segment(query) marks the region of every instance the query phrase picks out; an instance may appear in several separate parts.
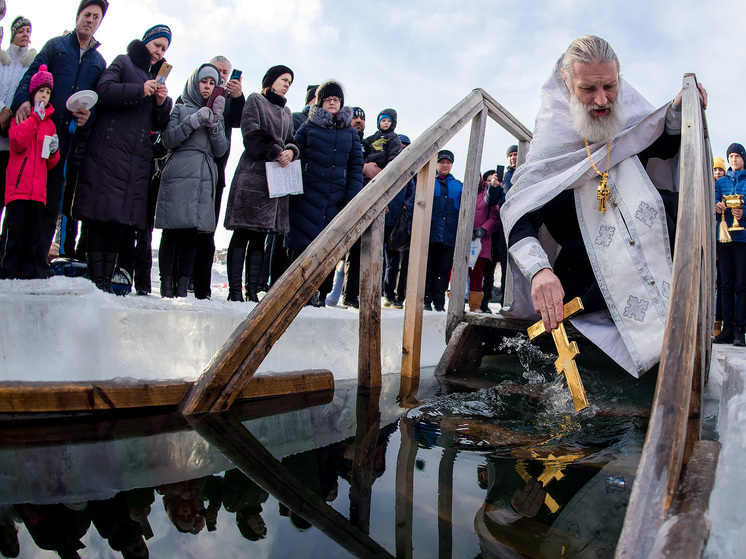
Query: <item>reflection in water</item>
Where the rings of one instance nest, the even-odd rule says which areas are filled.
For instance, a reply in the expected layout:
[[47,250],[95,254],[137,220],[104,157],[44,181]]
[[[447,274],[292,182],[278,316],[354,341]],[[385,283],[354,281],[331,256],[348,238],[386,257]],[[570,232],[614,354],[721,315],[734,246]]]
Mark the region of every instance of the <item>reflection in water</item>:
[[[255,438],[250,429],[230,417],[212,418],[197,427],[213,453],[219,451],[237,467],[204,475],[204,461],[188,456],[197,477],[116,492],[111,498],[83,501],[71,499],[61,504],[9,503],[0,507],[0,553],[6,557],[112,557],[200,557],[436,557],[440,558],[543,557],[612,557],[644,437],[646,420],[639,417],[640,398],[627,397],[611,377],[582,371],[593,407],[578,415],[550,369],[549,383],[532,378],[528,385],[514,386],[497,377],[488,378],[492,387],[476,391],[444,393],[439,396],[416,394],[397,383],[392,392],[402,415],[393,421],[382,419],[382,391],[360,391],[355,399],[355,429],[331,444],[328,439],[310,450],[275,456]],[[326,405],[341,417],[346,413],[332,403]],[[622,415],[607,412],[622,409]]]

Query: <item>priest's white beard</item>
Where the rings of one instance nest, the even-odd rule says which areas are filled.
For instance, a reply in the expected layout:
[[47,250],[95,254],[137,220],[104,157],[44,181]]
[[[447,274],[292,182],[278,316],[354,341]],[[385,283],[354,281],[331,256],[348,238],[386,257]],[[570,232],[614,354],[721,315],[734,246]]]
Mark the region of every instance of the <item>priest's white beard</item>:
[[621,100],[621,87],[614,103],[609,103],[605,106],[610,110],[604,118],[595,118],[591,115],[590,110],[604,108],[594,104],[584,105],[577,96],[570,92],[570,112],[574,130],[582,137],[586,139],[591,143],[600,142],[608,142],[622,130],[623,124],[623,118]]

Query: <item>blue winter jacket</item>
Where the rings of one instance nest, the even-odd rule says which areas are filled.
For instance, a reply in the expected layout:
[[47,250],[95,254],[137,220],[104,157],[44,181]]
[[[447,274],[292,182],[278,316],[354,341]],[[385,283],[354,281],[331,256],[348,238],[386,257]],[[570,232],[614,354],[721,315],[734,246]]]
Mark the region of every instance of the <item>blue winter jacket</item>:
[[338,213],[363,187],[363,156],[358,132],[351,127],[352,109],[344,107],[334,116],[318,106],[312,106],[307,121],[301,125],[294,139],[300,151],[304,194],[290,197],[289,212],[290,230],[285,239],[285,248],[303,251]]
[[385,226],[394,226],[405,205],[411,218],[413,213],[413,209],[415,193],[415,180],[413,178],[403,187],[392,201],[388,205],[388,211],[385,215]]
[[436,174],[433,209],[430,234],[430,243],[439,242],[454,248],[459,217],[460,199],[464,185],[450,174],[444,178]]
[[[80,47],[76,31],[74,31],[68,34],[50,39],[41,49],[19,83],[11,107],[13,114],[25,101],[30,101],[29,96],[30,80],[42,64],[46,65],[54,80],[51,98],[51,103],[54,108],[53,120],[56,126],[58,136],[67,136],[69,123],[72,119],[72,113],[66,109],[66,102],[71,95],[82,90],[94,90],[101,75],[106,68],[106,63],[102,55],[96,51],[100,44],[93,39],[90,48],[80,58]],[[92,114],[86,124],[86,128],[91,128],[96,114]]]
[[[736,171],[729,169],[726,175],[717,180],[715,187],[715,201],[718,202],[722,201],[724,195],[729,195],[738,194],[746,196],[746,170]],[[746,242],[746,231],[730,231],[732,241],[737,242]],[[732,225],[733,217],[731,210],[727,209],[724,215],[729,228]],[[722,214],[717,214],[718,223],[722,217]],[[740,223],[746,223],[746,219],[742,218]]]

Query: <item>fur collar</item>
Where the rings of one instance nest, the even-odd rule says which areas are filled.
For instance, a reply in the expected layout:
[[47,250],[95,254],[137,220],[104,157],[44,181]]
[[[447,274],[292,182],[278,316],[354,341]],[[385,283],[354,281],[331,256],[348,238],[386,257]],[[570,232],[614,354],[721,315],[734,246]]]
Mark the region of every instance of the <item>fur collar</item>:
[[[7,66],[12,62],[13,58],[10,51],[15,50],[19,51],[24,50],[19,47],[12,45],[6,50],[0,50],[0,64]],[[25,68],[29,67],[38,52],[34,49],[24,47],[26,51],[21,60],[21,65]]]
[[333,115],[318,105],[313,105],[310,110],[308,117],[308,121],[322,128],[332,129],[333,128],[342,129],[350,126],[353,114],[352,108],[346,107],[341,108],[337,115]]
[[150,53],[145,45],[142,41],[135,39],[127,46],[127,54],[135,66],[146,71],[150,68]]

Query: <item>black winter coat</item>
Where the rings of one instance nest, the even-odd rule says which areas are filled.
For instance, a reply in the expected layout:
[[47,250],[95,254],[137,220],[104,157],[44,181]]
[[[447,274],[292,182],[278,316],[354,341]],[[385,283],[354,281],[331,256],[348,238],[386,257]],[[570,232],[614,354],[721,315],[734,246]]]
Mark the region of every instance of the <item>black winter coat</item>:
[[154,95],[143,98],[144,82],[154,78],[162,62],[150,67],[150,55],[145,45],[137,39],[128,45],[128,54],[118,56],[101,76],[96,89],[99,99],[97,106],[98,114],[80,171],[73,204],[72,213],[76,219],[118,223],[143,229],[146,227],[146,209],[153,156],[152,152],[151,131],[165,130],[173,102],[169,98],[158,108]]
[[295,141],[299,148],[303,173],[304,194],[290,197],[290,230],[285,239],[285,247],[294,250],[304,250],[337,214],[363,187],[363,156],[358,132],[350,126],[353,110],[344,106],[335,117],[318,106],[312,106],[307,122],[299,128]]

